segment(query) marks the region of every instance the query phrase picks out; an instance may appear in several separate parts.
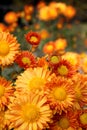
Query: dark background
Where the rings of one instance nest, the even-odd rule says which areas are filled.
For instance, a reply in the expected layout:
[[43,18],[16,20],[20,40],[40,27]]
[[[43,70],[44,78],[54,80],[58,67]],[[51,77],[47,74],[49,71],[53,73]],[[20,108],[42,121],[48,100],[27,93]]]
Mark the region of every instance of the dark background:
[[[39,1],[42,1],[40,0],[0,0],[0,22],[4,21],[3,20],[3,17],[5,13],[11,10],[18,10],[22,9],[24,5],[28,4],[32,4],[32,5],[36,6]],[[71,5],[75,7],[77,11],[77,14],[76,19],[81,21],[82,22],[87,22],[87,0],[54,0],[55,1],[60,2],[64,2],[69,5]],[[45,0],[43,0],[47,3],[48,3],[53,0]]]

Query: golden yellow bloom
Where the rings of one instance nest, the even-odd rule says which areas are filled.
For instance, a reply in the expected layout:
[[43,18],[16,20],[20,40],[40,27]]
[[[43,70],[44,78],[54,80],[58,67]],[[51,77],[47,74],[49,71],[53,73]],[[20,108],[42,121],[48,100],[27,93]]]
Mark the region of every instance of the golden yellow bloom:
[[0,32],[0,65],[5,66],[13,63],[17,54],[19,53],[19,46],[20,46],[17,41],[16,38],[17,37],[15,37],[11,34],[8,32]]
[[47,85],[45,89],[48,100],[48,102],[50,105],[50,106],[54,113],[56,112],[60,114],[61,114],[62,111],[66,111],[65,112],[69,109],[67,108],[72,108],[74,104],[75,96],[73,88],[72,84],[73,86],[73,84],[71,80],[61,77],[54,77],[56,76],[52,77],[52,80],[45,85]]
[[49,18],[50,20],[55,19],[56,19],[59,13],[58,12],[56,8],[54,7],[50,7],[49,5],[49,12],[48,10]]
[[81,59],[79,54],[74,52],[67,52],[61,57],[64,59],[70,62],[71,64],[72,65],[76,67],[76,69],[79,69],[81,65],[80,59],[81,61]]
[[67,44],[67,40],[65,39],[60,38],[56,40],[55,40],[54,44],[55,48],[56,51],[63,50],[66,48]]
[[43,7],[39,10],[39,15],[38,16],[40,20],[47,21],[49,20],[49,14],[48,16],[49,8],[48,6],[45,6]]
[[10,123],[9,127],[10,129],[13,128],[16,130],[41,130],[48,127],[48,124],[51,120],[52,115],[52,111],[50,109],[49,104],[47,104],[47,100],[46,97],[38,93],[28,92],[30,93],[26,93],[22,96],[19,96],[14,98],[14,102],[11,102],[8,107],[9,110],[6,113],[6,119],[8,119]]
[[35,89],[33,90],[42,90],[44,88],[47,81],[48,80],[50,80],[51,76],[50,71],[43,67],[44,68],[40,67],[36,67],[38,68],[30,68],[26,70],[19,76],[18,77],[16,81],[16,87],[15,85],[16,91],[20,91],[18,90],[22,91],[26,91],[27,89],[27,91]]
[[7,104],[8,105],[10,101],[10,97],[12,96],[14,91],[13,92],[12,84],[9,80],[8,82],[5,78],[0,77],[0,110],[5,109],[6,106],[7,108]]
[[65,12],[66,8],[67,7],[65,3],[61,2],[58,2],[56,5],[57,8],[60,12],[62,14]]

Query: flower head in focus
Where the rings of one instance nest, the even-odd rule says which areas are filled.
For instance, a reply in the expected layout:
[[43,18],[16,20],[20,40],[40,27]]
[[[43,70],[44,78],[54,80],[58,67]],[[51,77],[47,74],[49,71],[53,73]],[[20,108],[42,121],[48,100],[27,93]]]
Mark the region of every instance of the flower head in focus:
[[40,90],[40,91],[44,89],[46,82],[50,80],[52,75],[51,76],[51,72],[46,68],[42,67],[38,67],[36,68],[29,68],[22,73],[22,74],[18,76],[16,81],[15,84],[16,84],[15,89],[16,87],[16,92],[26,91],[27,90],[28,91],[33,90],[37,91],[35,90]]
[[6,113],[6,116],[5,116],[8,121],[9,119],[10,124],[9,126],[10,130],[12,128],[20,130],[27,130],[25,129],[32,130],[40,130],[44,129],[48,127],[48,123],[51,122],[52,115],[52,111],[50,109],[49,104],[47,104],[47,100],[45,96],[40,94],[41,93],[30,92],[28,93],[26,93],[22,96],[14,97],[14,102],[11,102],[8,107],[8,109]]
[[50,106],[54,113],[58,113],[61,114],[63,110],[64,111],[67,112],[67,110],[73,107],[75,99],[75,95],[73,87],[73,85],[72,81],[63,77],[57,77],[53,76],[51,80],[52,81],[47,82],[45,90],[46,95],[48,99],[48,104],[49,102]]
[[20,53],[16,58],[15,62],[21,67],[26,69],[27,68],[31,67],[35,67],[36,63],[36,61],[35,57],[31,52],[27,51],[21,51]]
[[13,35],[8,32],[0,32],[0,65],[4,66],[9,65],[13,63],[16,57],[19,52],[19,48],[20,50],[19,46],[20,48],[20,44],[17,43],[19,42],[15,39],[17,38],[13,36]]
[[66,60],[62,59],[61,59],[58,64],[54,66],[53,71],[54,73],[55,71],[56,75],[58,75],[68,77],[72,77],[76,72],[75,66],[72,66],[70,62]]

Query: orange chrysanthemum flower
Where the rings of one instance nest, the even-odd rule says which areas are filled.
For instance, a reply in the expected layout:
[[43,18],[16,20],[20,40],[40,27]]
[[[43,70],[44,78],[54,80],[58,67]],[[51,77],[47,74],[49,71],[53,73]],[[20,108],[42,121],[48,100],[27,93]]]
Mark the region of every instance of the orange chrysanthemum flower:
[[21,51],[19,55],[17,56],[15,61],[16,61],[17,64],[21,67],[26,68],[24,69],[31,67],[35,67],[36,63],[36,61],[35,57],[31,52],[27,51]]
[[87,129],[87,109],[81,109],[83,110],[79,110],[78,113],[78,118],[79,126],[85,129]]
[[75,66],[76,69],[79,69],[81,65],[80,61],[81,63],[81,60],[80,55],[78,53],[72,52],[67,52],[61,57],[64,59],[68,61],[74,66]]
[[10,101],[10,97],[12,96],[14,91],[12,87],[12,83],[11,82],[6,80],[5,78],[1,77],[0,78],[0,110],[6,109],[4,108],[8,106],[6,105],[8,105]]
[[66,79],[63,77],[54,77],[56,76],[52,77],[51,81],[49,81],[46,85],[45,92],[48,99],[48,104],[49,102],[50,106],[54,113],[56,113],[56,112],[60,114],[61,114],[62,111],[65,111],[65,113],[68,109],[73,107],[75,98],[75,94],[73,88],[73,84],[71,80],[67,79]]
[[16,56],[19,52],[19,46],[20,46],[17,41],[16,38],[17,37],[15,37],[11,34],[8,32],[0,32],[0,65],[5,66],[13,63],[16,57]]
[[53,121],[53,122],[50,126],[50,130],[78,130],[79,125],[78,122],[77,117],[77,113],[74,111],[67,111],[67,113],[63,113],[60,115],[56,114],[55,116],[54,114]]
[[15,97],[14,102],[11,102],[8,107],[9,110],[6,112],[6,116],[5,116],[8,121],[9,119],[10,124],[9,126],[10,130],[12,128],[19,130],[40,130],[44,129],[48,127],[48,123],[51,121],[52,115],[52,111],[50,109],[49,104],[47,104],[47,100],[45,96],[44,96],[39,93],[29,92],[30,93],[25,93],[25,94],[21,96]]
[[35,90],[42,90],[44,88],[47,81],[47,80],[51,80],[50,79],[52,75],[51,75],[49,70],[48,69],[43,67],[44,68],[40,67],[36,67],[38,68],[30,68],[26,70],[19,76],[18,77],[15,84],[16,84],[15,89],[16,87],[16,91],[27,91],[25,90],[29,91],[34,89]]
[[17,12],[11,11],[7,13],[6,13],[4,17],[4,21],[9,24],[11,24],[17,21],[18,19],[18,17],[16,13]]
[[69,61],[63,59],[62,58],[56,66],[54,66],[53,72],[55,72],[57,76],[58,75],[68,77],[70,77],[74,75],[76,71],[75,67],[71,65]]
[[[72,79],[74,84],[74,88],[76,100],[76,104],[79,105],[81,106],[79,107],[82,107],[86,105],[87,105],[87,75],[84,75],[79,73],[79,74],[74,75]],[[73,105],[76,107],[78,106]]]
[[74,17],[76,13],[76,9],[72,6],[67,6],[65,12],[63,13],[64,15],[65,16],[70,19]]
[[54,43],[55,42],[51,41],[49,42],[43,46],[43,52],[46,54],[50,54],[54,52]]
[[28,32],[25,36],[27,42],[34,46],[38,46],[40,42],[41,38],[39,33],[30,31],[31,32]]
[[46,21],[50,20],[48,13],[49,13],[49,7],[47,5],[39,9],[38,18],[41,20]]
[[50,20],[56,19],[59,14],[59,10],[58,12],[56,7],[50,7],[49,5],[49,11],[48,9],[49,17]]
[[54,44],[55,48],[56,51],[63,50],[66,48],[67,44],[67,40],[63,38],[58,38],[60,39],[55,40]]

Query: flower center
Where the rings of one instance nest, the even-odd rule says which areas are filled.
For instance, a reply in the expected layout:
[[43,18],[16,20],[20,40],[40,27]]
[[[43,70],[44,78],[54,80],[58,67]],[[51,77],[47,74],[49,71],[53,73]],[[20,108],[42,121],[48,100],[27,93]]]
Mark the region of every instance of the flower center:
[[27,57],[23,57],[22,60],[23,64],[27,64],[30,65],[31,62],[29,58]]
[[31,42],[37,42],[38,41],[37,37],[33,36],[31,36],[30,39]]
[[80,120],[83,125],[87,125],[87,113],[85,113],[80,116]]
[[56,99],[61,101],[65,100],[66,96],[66,90],[65,92],[64,88],[56,88],[53,90],[53,94],[55,98]]
[[38,120],[40,116],[40,112],[38,107],[35,105],[27,103],[28,104],[26,104],[22,107],[23,117],[26,121],[30,122],[34,122]]
[[56,56],[52,56],[50,60],[51,62],[55,64],[59,62],[59,58]]
[[7,42],[5,41],[0,41],[0,56],[6,56],[8,54],[10,49],[9,50],[9,46]]
[[58,68],[58,70],[59,74],[63,76],[63,75],[67,75],[68,74],[68,70],[66,66],[62,65]]
[[63,117],[61,120],[60,118],[59,125],[62,129],[67,129],[69,126],[69,120],[67,118]]
[[4,86],[0,85],[0,96],[1,98],[4,94],[5,89]]
[[43,87],[45,83],[45,80],[39,77],[33,77],[29,82],[29,87],[32,89],[41,89],[42,85]]

